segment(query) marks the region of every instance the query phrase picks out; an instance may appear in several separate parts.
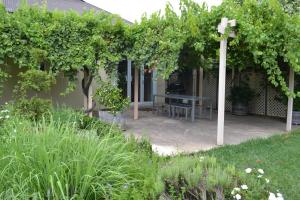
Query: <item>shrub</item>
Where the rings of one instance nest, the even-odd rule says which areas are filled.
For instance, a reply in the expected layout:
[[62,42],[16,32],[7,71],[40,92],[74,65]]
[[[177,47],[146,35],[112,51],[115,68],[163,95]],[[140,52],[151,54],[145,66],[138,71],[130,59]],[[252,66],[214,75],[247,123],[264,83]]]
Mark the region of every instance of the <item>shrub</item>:
[[52,108],[52,104],[50,100],[45,100],[40,98],[34,97],[30,99],[19,99],[16,103],[14,107],[14,111],[12,111],[16,114],[34,121],[40,120],[43,117],[48,117]]
[[162,167],[159,173],[164,186],[163,196],[164,196],[170,199],[193,199],[198,200],[215,199],[219,200],[228,199],[244,199],[248,200],[267,199],[271,190],[271,186],[267,179],[256,174],[254,176],[250,176],[244,172],[238,172],[235,167],[230,165],[224,166],[217,162],[216,158],[210,157],[199,157],[195,156],[185,157],[174,157]]
[[122,95],[122,90],[117,87],[114,86],[109,83],[101,82],[101,87],[96,91],[95,96],[95,100],[101,105],[105,107],[108,111],[114,115],[119,114],[117,113],[122,112],[129,107],[129,103],[130,103],[128,98],[124,98]]
[[122,134],[120,129],[118,127],[102,121],[96,118],[87,116],[82,112],[80,111],[74,111],[73,109],[64,107],[66,108],[64,108],[54,109],[53,111],[52,118],[53,116],[53,121],[60,123],[67,121],[71,123],[75,124],[78,129],[84,131],[92,131],[96,132],[98,136],[102,136],[108,134],[112,135],[115,134]]
[[121,135],[111,135],[107,134],[100,138],[92,132],[83,134],[78,133],[78,129],[74,124],[66,122],[59,124],[50,120],[50,122],[41,121],[34,126],[30,121],[11,121],[2,132],[2,143],[0,146],[0,154],[1,158],[0,163],[1,174],[0,181],[0,198],[3,199],[113,199],[146,199],[152,197],[155,193],[156,171],[155,163],[151,161],[147,155],[137,150],[136,145],[133,141],[127,140]]

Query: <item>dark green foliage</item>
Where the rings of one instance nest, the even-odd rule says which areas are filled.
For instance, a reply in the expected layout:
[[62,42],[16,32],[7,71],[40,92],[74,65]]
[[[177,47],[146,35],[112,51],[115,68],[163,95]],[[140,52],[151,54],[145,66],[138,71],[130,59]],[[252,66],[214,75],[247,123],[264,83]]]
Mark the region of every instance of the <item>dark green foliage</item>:
[[94,96],[94,98],[99,104],[103,106],[110,112],[114,115],[115,115],[122,112],[129,107],[129,104],[130,102],[128,98],[124,98],[122,95],[122,90],[117,87],[118,86],[113,86],[113,85],[109,83],[101,82],[101,84],[99,88],[96,92]]
[[22,72],[18,75],[20,79],[17,84],[15,88],[15,94],[19,97],[24,98],[26,97],[28,92],[32,92],[32,91],[36,93],[43,92],[47,92],[50,90],[51,86],[55,84],[56,81],[52,74],[44,71],[32,69],[30,70],[25,71],[27,72]]

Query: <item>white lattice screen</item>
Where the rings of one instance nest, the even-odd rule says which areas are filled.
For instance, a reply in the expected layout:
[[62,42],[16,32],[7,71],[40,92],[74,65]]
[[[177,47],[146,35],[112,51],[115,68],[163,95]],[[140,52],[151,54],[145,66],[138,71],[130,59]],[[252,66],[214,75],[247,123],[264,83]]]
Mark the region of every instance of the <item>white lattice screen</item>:
[[[262,115],[274,117],[282,117],[282,118],[286,117],[286,111],[287,107],[282,103],[276,99],[278,95],[277,91],[270,85],[266,86],[267,82],[264,75],[259,73],[252,72],[248,72],[243,75],[247,75],[249,79],[249,84],[251,88],[255,91],[255,96],[250,103],[249,108],[249,113],[256,115]],[[210,97],[212,100],[214,110],[217,108],[217,98],[218,82],[218,78],[211,74],[205,71],[204,82],[204,96]],[[231,103],[228,99],[230,93],[230,89],[232,81],[232,76],[231,72],[227,71],[226,82],[226,91],[225,110],[230,112],[232,108]]]

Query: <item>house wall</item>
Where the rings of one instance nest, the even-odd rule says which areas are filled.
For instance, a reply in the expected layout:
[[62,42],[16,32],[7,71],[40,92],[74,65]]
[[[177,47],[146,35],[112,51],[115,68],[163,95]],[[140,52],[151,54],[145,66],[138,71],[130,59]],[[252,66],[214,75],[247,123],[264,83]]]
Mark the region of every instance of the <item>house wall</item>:
[[[66,76],[65,78],[62,74],[57,77],[56,84],[52,87],[50,91],[46,93],[40,93],[38,96],[42,98],[48,99],[52,99],[53,105],[67,105],[72,107],[78,109],[83,107],[83,95],[81,89],[81,79],[82,75],[78,73],[78,80],[76,83],[77,87],[76,87],[75,91],[71,92],[71,93],[64,96],[60,95],[60,94],[64,92],[66,88],[68,82]],[[8,66],[0,65],[1,68],[5,68],[5,70],[12,76],[4,83],[4,87],[3,94],[0,98],[0,105],[2,105],[6,102],[14,100],[13,95],[13,90],[18,81],[19,80],[17,76],[22,70],[20,69],[15,65],[11,63],[10,62]],[[33,94],[29,94],[30,97]]]

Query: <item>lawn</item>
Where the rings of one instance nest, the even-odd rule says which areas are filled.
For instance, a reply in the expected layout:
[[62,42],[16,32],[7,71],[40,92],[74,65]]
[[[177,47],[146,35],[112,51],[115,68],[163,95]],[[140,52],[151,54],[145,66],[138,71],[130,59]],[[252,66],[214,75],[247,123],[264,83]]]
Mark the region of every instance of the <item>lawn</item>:
[[286,199],[293,200],[300,199],[300,195],[299,191],[300,185],[300,168],[299,170],[300,162],[300,130],[297,130],[292,133],[275,136],[268,139],[262,139],[254,140],[237,145],[226,146],[208,151],[199,153],[202,155],[207,155],[215,157],[220,161],[226,164],[234,164],[238,170],[242,170],[249,168],[264,168],[265,174],[271,181],[284,195]]

